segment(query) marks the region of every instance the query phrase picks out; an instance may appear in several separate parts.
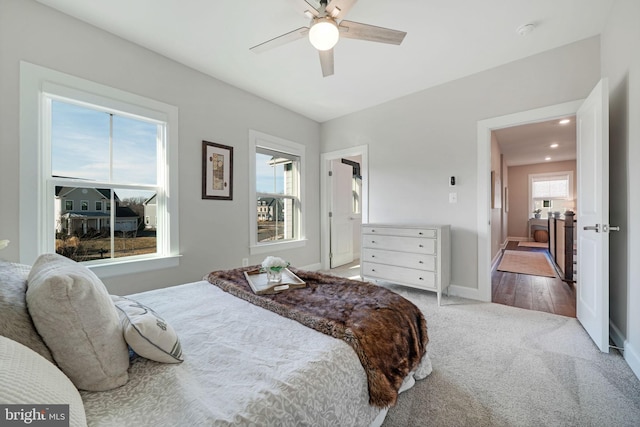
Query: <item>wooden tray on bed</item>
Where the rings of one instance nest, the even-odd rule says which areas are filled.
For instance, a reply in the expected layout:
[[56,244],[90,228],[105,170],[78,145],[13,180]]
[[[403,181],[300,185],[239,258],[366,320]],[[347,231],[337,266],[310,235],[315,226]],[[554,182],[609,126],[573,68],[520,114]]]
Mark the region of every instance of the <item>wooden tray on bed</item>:
[[282,280],[278,283],[268,283],[267,278],[267,274],[262,272],[259,269],[243,272],[253,292],[258,295],[271,294],[275,294],[287,290],[307,287],[306,283],[288,269],[284,268],[282,271]]

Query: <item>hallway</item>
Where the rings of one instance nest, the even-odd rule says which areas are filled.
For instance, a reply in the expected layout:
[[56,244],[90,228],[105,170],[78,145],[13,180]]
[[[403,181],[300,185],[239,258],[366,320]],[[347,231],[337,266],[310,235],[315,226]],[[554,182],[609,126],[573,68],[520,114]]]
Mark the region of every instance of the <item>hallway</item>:
[[[492,302],[532,310],[541,311],[571,317],[576,317],[576,294],[574,286],[563,281],[557,277],[553,278],[547,277],[497,271],[498,260],[492,268]],[[519,247],[517,241],[509,241],[505,249],[509,250],[545,252],[548,256],[546,249]]]

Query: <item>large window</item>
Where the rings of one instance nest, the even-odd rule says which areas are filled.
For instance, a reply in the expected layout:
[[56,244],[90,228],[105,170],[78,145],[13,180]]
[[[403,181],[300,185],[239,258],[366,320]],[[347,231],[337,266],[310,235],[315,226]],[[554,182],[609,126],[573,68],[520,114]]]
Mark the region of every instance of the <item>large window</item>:
[[[61,98],[54,95],[44,94],[45,120],[50,126],[51,176],[45,178],[48,188],[53,188],[55,231],[55,251],[77,261],[88,261],[158,253],[156,231],[146,231],[142,222],[144,214],[143,202],[163,189],[158,184],[158,154],[164,144],[165,122],[130,116],[123,112],[114,112],[97,105],[79,105],[74,100]],[[118,208],[107,213],[102,211],[103,200],[112,203]],[[69,200],[75,203],[79,198],[81,210],[67,209]]]
[[[171,106],[30,64],[21,62],[21,185],[21,261],[31,263],[40,253],[55,252],[84,263],[105,276],[155,269],[159,267],[177,265],[178,246],[177,199],[177,109]],[[144,202],[155,196],[159,226],[150,231],[144,228]]]
[[251,152],[253,153],[252,170],[251,213],[251,253],[258,253],[293,246],[299,246],[304,239],[303,216],[303,196],[304,146],[296,143],[257,132],[251,130],[250,137]]

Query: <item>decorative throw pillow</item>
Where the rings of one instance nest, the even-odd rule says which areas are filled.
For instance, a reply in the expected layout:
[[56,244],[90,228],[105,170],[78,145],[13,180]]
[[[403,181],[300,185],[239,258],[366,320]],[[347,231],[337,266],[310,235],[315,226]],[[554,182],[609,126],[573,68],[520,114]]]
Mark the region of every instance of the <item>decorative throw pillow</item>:
[[127,343],[136,354],[151,360],[166,363],[179,363],[183,361],[181,345],[178,337],[173,328],[160,316],[152,309],[138,302],[128,298],[112,295],[111,297],[119,313],[124,332],[124,336]]
[[83,427],[87,425],[84,407],[81,397],[78,391],[68,378],[53,364],[29,348],[13,340],[0,336],[0,396],[0,401],[4,404],[69,404],[69,427]]
[[48,360],[54,362],[49,350],[35,328],[26,306],[25,294],[27,286],[27,278],[30,268],[29,266],[0,261],[0,335],[4,336],[25,345],[38,353]]
[[54,359],[62,370],[78,388],[91,391],[102,391],[121,386],[127,382],[129,361],[127,345],[123,337],[119,317],[104,285],[96,275],[84,266],[58,254],[46,254],[40,256],[34,264],[29,275],[26,296],[27,306],[36,328],[51,351]]

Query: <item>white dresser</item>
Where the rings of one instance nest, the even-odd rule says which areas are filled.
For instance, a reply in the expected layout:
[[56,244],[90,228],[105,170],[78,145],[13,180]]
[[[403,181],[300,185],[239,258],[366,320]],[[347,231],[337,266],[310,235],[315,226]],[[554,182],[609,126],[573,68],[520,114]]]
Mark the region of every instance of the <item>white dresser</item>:
[[450,272],[450,225],[413,225],[381,224],[362,224],[361,275],[363,279],[377,279],[421,289],[437,292],[438,305],[440,305],[441,295],[449,286]]

